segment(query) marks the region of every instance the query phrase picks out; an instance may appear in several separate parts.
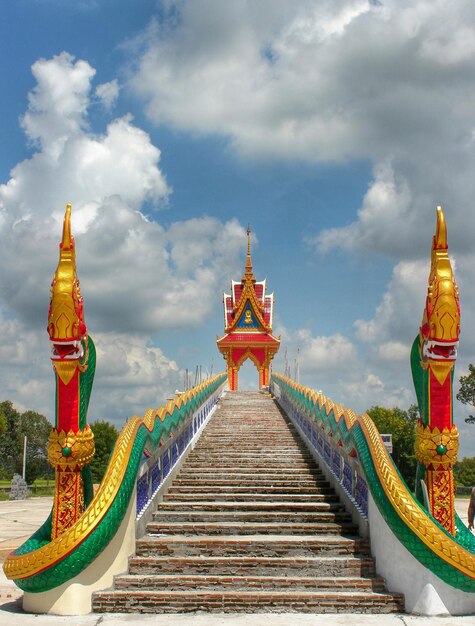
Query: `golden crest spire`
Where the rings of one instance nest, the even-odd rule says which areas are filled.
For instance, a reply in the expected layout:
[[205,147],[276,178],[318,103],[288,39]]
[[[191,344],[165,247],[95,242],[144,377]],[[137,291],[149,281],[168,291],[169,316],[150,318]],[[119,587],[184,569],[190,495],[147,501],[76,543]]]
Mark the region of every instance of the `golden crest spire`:
[[253,273],[252,259],[251,254],[251,232],[250,225],[248,225],[247,232],[247,253],[245,271],[244,275],[243,280],[252,280],[253,282],[257,281]]
[[[437,206],[436,210],[437,212],[437,219],[436,232],[433,238],[433,243],[432,250],[448,250],[447,235],[447,230],[446,226],[445,217],[441,206]],[[432,257],[434,253],[433,251]]]

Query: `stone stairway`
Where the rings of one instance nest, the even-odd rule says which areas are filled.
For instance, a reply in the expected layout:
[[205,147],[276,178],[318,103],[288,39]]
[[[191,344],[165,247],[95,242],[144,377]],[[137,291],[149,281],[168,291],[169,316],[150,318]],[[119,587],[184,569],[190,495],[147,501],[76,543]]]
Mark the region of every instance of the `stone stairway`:
[[114,589],[94,593],[93,610],[99,612],[175,613],[180,612],[291,612],[334,613],[338,612],[383,613],[403,611],[403,596],[387,593],[383,579],[376,577],[367,541],[357,536],[357,530],[311,456],[299,440],[294,428],[270,397],[254,392],[236,392],[227,394],[176,478],[147,528],[147,535],[137,542],[136,555],[129,560],[129,573],[115,577]]

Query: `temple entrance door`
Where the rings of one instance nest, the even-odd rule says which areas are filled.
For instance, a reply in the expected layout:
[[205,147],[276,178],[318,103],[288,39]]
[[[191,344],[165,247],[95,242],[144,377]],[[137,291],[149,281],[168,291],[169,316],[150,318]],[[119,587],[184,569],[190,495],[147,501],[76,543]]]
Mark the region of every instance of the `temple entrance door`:
[[247,358],[241,365],[238,371],[238,375],[239,377],[238,381],[240,390],[259,390],[259,374],[258,370],[255,365],[250,358]]
[[239,387],[239,379],[241,375],[240,371],[244,363],[251,362],[249,366],[252,370],[252,365],[254,365],[258,373],[258,384],[257,389],[261,389],[269,385],[269,362],[265,357],[264,353],[256,355],[251,349],[247,349],[240,357],[234,361],[228,362],[228,369],[227,367],[229,389],[232,391],[237,391]]

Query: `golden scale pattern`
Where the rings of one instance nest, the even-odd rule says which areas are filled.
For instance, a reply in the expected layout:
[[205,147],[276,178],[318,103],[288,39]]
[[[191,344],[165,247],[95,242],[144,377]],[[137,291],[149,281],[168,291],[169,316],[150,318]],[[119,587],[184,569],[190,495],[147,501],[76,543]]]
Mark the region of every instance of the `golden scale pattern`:
[[121,431],[105,475],[96,494],[88,507],[78,521],[58,537],[42,547],[32,552],[20,556],[10,555],[5,564],[5,573],[9,579],[21,579],[31,577],[60,560],[79,546],[84,539],[95,529],[104,517],[116,496],[125,474],[136,434],[142,423],[150,432],[153,428],[155,417],[163,421],[167,414],[172,414],[175,407],[181,408],[181,406],[214,382],[220,375],[213,378],[183,394],[175,400],[168,402],[157,410],[148,409],[142,419],[135,415]]
[[[395,470],[392,462],[376,427],[370,417],[364,412],[358,418],[352,410],[346,409],[338,418],[335,416],[337,422],[343,418],[349,430],[358,421],[368,443],[374,465],[384,491],[395,511],[401,519],[416,535],[425,545],[447,563],[469,577],[475,580],[475,558],[473,554],[458,544],[441,530],[427,515],[413,498]],[[316,392],[280,375],[275,375],[299,392],[310,397],[313,401],[317,401],[320,409],[324,406],[327,416],[335,406],[333,402],[325,397],[321,392]]]

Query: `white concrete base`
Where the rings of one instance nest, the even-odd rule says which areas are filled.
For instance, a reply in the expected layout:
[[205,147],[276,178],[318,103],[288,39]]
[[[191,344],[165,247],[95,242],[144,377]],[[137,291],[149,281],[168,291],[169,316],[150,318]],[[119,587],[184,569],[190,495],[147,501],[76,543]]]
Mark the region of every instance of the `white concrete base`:
[[84,615],[91,612],[92,592],[112,586],[114,575],[125,572],[128,566],[128,559],[135,551],[135,528],[136,494],[134,489],[126,514],[118,531],[110,543],[90,565],[76,577],[47,592],[35,593],[25,592],[23,598],[23,610],[32,613],[66,615]]
[[392,592],[404,593],[405,599],[405,609],[407,613],[426,616],[471,615],[475,614],[475,594],[461,591],[447,584],[420,563],[394,535],[379,511],[373,499],[369,493],[368,509],[371,547],[372,554],[376,561],[376,570],[378,574],[386,579],[388,589]]

